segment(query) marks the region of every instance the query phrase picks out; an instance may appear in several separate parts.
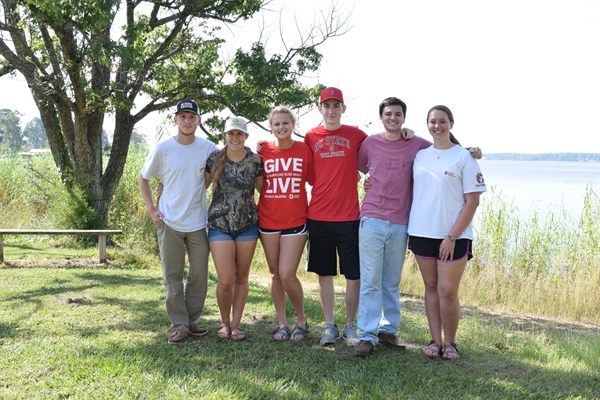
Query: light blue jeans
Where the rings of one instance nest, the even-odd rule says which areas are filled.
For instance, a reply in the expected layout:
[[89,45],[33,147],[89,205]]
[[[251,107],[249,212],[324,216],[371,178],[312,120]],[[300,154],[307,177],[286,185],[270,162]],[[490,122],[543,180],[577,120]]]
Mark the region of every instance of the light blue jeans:
[[407,225],[395,224],[385,220],[367,217],[361,217],[359,228],[360,273],[361,279],[358,318],[359,339],[369,341],[374,344],[378,344],[378,333],[396,334],[400,318],[400,302],[399,298],[401,274],[404,263],[407,245]]

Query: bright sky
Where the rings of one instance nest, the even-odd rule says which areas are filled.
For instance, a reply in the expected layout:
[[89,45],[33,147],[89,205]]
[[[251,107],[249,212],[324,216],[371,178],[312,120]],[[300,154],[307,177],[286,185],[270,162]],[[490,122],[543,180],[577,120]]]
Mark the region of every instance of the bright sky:
[[[339,87],[344,93],[347,109],[341,123],[359,126],[369,134],[381,132],[377,105],[386,97],[395,95],[408,104],[406,126],[415,130],[418,135],[429,138],[425,122],[427,110],[436,104],[444,104],[453,111],[455,119],[454,133],[463,145],[478,145],[487,153],[508,152],[531,153],[564,152],[600,152],[600,0],[357,0],[339,2],[346,11],[353,11],[350,19],[354,26],[346,35],[331,39],[318,49],[325,56],[319,74],[307,82]],[[286,5],[281,21],[287,34],[294,38],[296,18],[300,24],[308,24],[328,2],[308,0],[274,0],[271,9]],[[38,113],[23,80],[2,78],[0,82],[0,108],[16,109],[26,114],[23,124]],[[260,20],[256,19],[234,29],[233,49],[243,45],[241,38],[253,40]],[[299,130],[303,132],[320,123],[320,116],[316,110],[300,119]],[[139,127],[151,135],[157,122],[164,119],[162,114],[145,122]],[[270,26],[269,45],[278,43],[278,26]],[[253,138],[269,138],[268,134],[252,130]],[[265,15],[267,22],[279,21],[276,13]]]

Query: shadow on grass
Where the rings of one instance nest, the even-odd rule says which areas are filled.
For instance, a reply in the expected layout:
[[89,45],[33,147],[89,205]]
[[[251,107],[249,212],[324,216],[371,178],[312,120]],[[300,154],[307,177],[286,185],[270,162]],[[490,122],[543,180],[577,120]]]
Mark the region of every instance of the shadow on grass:
[[[97,250],[95,246],[76,249],[59,245],[53,245],[46,242],[39,242],[28,244],[13,244],[7,245],[5,237],[4,250],[5,265],[13,267],[23,267],[32,266],[37,267],[52,266],[56,267],[62,265],[66,266],[73,265],[72,260],[74,259],[87,260],[87,256],[82,257],[82,254],[89,254],[90,257],[95,254],[96,264],[98,263]],[[81,264],[86,265],[86,261]]]
[[[312,333],[307,340],[300,342],[273,342],[265,332],[268,327],[263,319],[246,323],[244,328],[249,337],[243,342],[237,343],[216,339],[214,329],[207,337],[197,338],[189,337],[182,345],[168,346],[161,335],[156,335],[152,344],[133,343],[108,349],[101,354],[108,360],[121,357],[125,354],[134,354],[140,369],[151,376],[156,372],[170,382],[185,382],[200,378],[204,385],[217,387],[223,392],[246,398],[390,398],[469,398],[567,398],[571,397],[596,398],[600,392],[600,382],[596,374],[573,371],[556,371],[537,366],[532,360],[508,353],[490,354],[489,350],[471,349],[462,361],[452,362],[424,359],[419,348],[410,347],[405,352],[377,346],[374,354],[366,359],[359,359],[353,356],[353,350],[340,340],[333,346],[325,348],[318,345],[318,334]],[[91,345],[77,350],[85,357],[97,357],[99,351]]]
[[[136,353],[147,367],[174,381],[192,376],[211,381],[225,393],[242,393],[254,398],[304,398],[321,397],[327,392],[331,398],[350,397],[389,398],[401,393],[407,397],[455,397],[459,393],[467,397],[512,398],[528,397],[541,398],[556,398],[573,397],[596,398],[600,392],[600,381],[597,374],[573,370],[563,371],[545,368],[535,352],[528,356],[521,353],[496,349],[488,345],[467,343],[461,360],[454,362],[426,359],[421,355],[422,343],[408,343],[408,351],[403,351],[377,346],[373,355],[364,360],[353,356],[354,349],[348,346],[341,340],[329,348],[318,345],[323,311],[317,298],[307,297],[304,302],[308,317],[313,326],[306,340],[299,342],[274,342],[270,333],[276,320],[268,289],[263,284],[251,283],[247,309],[257,308],[270,310],[266,314],[253,310],[245,314],[243,326],[248,338],[240,343],[217,339],[218,311],[214,304],[214,286],[209,291],[213,314],[202,318],[209,323],[210,335],[200,338],[189,337],[182,345],[172,346],[165,344],[164,330],[143,320],[138,321],[156,340],[150,345],[134,344],[130,347],[116,348],[110,357],[118,357],[120,352]],[[470,307],[465,313],[464,319],[475,318],[485,323],[506,324],[511,321],[510,316],[498,321],[497,315]],[[424,308],[417,298],[403,302],[405,312],[423,320]],[[581,363],[586,363],[591,371],[595,370],[590,360],[573,355]],[[580,334],[597,334],[598,330],[590,329],[576,331]],[[126,329],[127,324],[115,324],[114,329]],[[174,370],[171,365],[182,363],[182,368]],[[285,397],[276,387],[285,387]],[[553,328],[549,322],[540,330]],[[288,317],[294,314],[288,303]],[[561,323],[561,330],[569,324]]]
[[[523,314],[519,314],[505,310],[499,311],[495,311],[472,306],[461,305],[461,318],[473,317],[487,325],[500,325],[511,330],[527,332],[536,331],[541,331],[565,334],[587,335],[591,334],[595,335],[600,333],[600,326],[584,323],[571,321],[567,321],[539,316]],[[403,310],[408,310],[412,312],[425,314],[423,299],[419,296],[407,294],[401,294],[401,301]]]
[[[203,386],[216,388],[213,398],[225,395],[246,398],[452,398],[462,397],[485,398],[567,398],[571,397],[596,398],[600,395],[600,379],[597,374],[598,365],[581,354],[569,355],[588,368],[573,368],[561,370],[546,368],[538,353],[525,354],[521,352],[494,348],[492,343],[466,342],[461,350],[461,360],[454,362],[425,359],[421,351],[427,336],[423,302],[419,297],[402,295],[402,309],[401,336],[410,329],[415,332],[405,352],[376,345],[374,353],[366,359],[354,358],[353,349],[340,340],[331,347],[319,346],[319,339],[323,317],[318,297],[310,295],[305,298],[305,309],[312,329],[306,340],[299,342],[273,342],[270,332],[277,321],[268,288],[263,282],[252,282],[243,323],[248,339],[239,343],[217,339],[216,332],[220,319],[215,298],[216,275],[209,273],[209,290],[205,312],[200,321],[210,330],[209,335],[199,338],[189,337],[179,346],[166,345],[167,320],[164,309],[164,288],[158,274],[141,276],[114,267],[101,270],[83,268],[68,272],[72,275],[38,283],[39,287],[3,297],[3,301],[12,302],[16,307],[28,303],[36,304],[48,296],[58,299],[57,307],[74,307],[73,318],[79,321],[62,321],[69,331],[85,340],[75,340],[70,351],[78,355],[77,362],[99,365],[124,364],[123,373],[144,376],[162,377],[170,385],[188,385],[200,380]],[[568,332],[580,335],[598,335],[598,329],[565,322],[556,323],[537,317],[523,320],[523,316],[500,315],[473,307],[463,307],[463,319],[474,319],[483,324],[498,326],[515,331],[533,329],[537,332]],[[0,322],[0,343],[21,329],[15,324]],[[125,335],[129,332],[137,333],[136,340],[107,342],[99,336]],[[29,331],[22,340],[34,340],[45,333]],[[337,319],[343,315],[343,299],[338,298],[336,312]],[[152,291],[142,299],[131,294],[144,290]],[[86,315],[105,318],[101,321],[84,321]],[[161,392],[147,392],[148,397],[161,398]],[[293,310],[288,303],[287,315],[293,317]],[[289,326],[296,322],[290,317]],[[132,362],[122,361],[130,357]]]
[[[4,323],[0,323],[0,339],[7,338],[13,336],[15,333],[16,328],[17,330],[17,326],[16,324]],[[1,346],[1,341],[0,344]]]

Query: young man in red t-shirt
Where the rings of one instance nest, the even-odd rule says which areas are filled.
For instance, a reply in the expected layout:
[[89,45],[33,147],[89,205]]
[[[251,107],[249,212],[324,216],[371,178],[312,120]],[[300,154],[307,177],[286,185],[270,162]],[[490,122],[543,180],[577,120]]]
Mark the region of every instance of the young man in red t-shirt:
[[359,342],[354,321],[358,309],[360,285],[360,272],[358,246],[359,206],[357,184],[357,156],[359,147],[367,136],[363,131],[355,127],[341,124],[341,117],[346,108],[341,90],[329,86],[321,92],[319,110],[324,120],[324,125],[309,130],[304,139],[314,155],[315,181],[311,193],[307,224],[309,232],[308,270],[319,275],[319,290],[325,321],[324,330],[320,341],[321,345],[333,344],[341,335],[334,321],[334,278],[337,274],[337,253],[340,259],[340,273],[346,277],[346,319],[342,334],[348,345],[355,346]]

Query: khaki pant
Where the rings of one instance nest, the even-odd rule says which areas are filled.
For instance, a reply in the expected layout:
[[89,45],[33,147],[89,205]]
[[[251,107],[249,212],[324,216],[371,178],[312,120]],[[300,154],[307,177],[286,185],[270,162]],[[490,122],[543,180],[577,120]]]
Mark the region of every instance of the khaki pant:
[[[158,240],[161,259],[163,278],[166,290],[166,312],[173,327],[181,326],[188,327],[190,323],[196,322],[203,310],[207,292],[209,246],[208,245],[206,229],[187,233],[175,231],[161,221],[158,227]],[[185,288],[183,283],[186,251],[187,251],[189,265]]]

